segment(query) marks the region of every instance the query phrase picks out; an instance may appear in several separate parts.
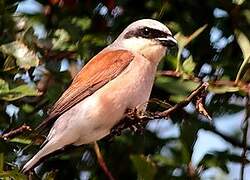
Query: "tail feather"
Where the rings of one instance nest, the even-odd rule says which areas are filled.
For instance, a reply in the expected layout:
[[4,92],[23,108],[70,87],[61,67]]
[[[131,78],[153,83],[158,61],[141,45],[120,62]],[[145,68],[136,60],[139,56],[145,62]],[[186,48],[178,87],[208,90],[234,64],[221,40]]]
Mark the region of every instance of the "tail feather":
[[61,144],[57,141],[50,141],[48,142],[47,142],[41,150],[24,165],[21,171],[24,173],[26,173],[36,166],[39,162],[40,160],[46,156],[47,156],[52,153],[64,147],[64,144]]

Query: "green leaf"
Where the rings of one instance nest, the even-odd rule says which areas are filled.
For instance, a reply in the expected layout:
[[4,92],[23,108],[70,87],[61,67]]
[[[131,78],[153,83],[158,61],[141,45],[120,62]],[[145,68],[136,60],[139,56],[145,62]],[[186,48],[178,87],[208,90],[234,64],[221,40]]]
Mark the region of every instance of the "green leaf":
[[32,142],[32,140],[31,139],[21,138],[15,137],[17,138],[14,138],[8,141],[10,142],[24,144],[31,144]]
[[9,86],[7,82],[2,79],[0,79],[0,95],[3,93],[5,93],[9,91]]
[[4,160],[4,154],[2,153],[0,153],[0,173],[3,172]]
[[174,102],[179,102],[185,98],[185,96],[189,95],[190,93],[191,92],[199,86],[199,83],[194,82],[189,80],[178,79],[170,77],[164,77],[160,76],[156,78],[155,85],[162,89],[171,94],[171,95],[170,99],[176,101]]
[[207,24],[203,26],[198,29],[192,34],[189,36],[184,36],[183,34],[179,33],[178,33],[174,36],[178,43],[178,49],[177,60],[177,64],[176,71],[180,71],[181,69],[181,65],[180,61],[182,52],[185,46],[186,46],[201,33],[202,33],[207,26]]
[[189,57],[190,58],[187,58],[184,62],[182,66],[183,67],[183,71],[189,74],[191,74],[194,70],[196,65],[194,61],[193,62],[193,58],[191,54]]
[[176,39],[178,43],[179,48],[183,49],[186,45],[187,45],[194,39],[204,31],[207,26],[207,24],[199,28],[193,33],[189,36],[184,36],[183,34],[179,33],[178,33],[174,36]]
[[153,158],[155,162],[156,161],[160,166],[171,166],[175,167],[178,166],[178,163],[175,162],[174,159],[169,158],[165,156],[159,155],[161,154],[156,154],[156,156],[155,154]]
[[39,62],[39,58],[38,57],[34,51],[29,49],[26,45],[19,41],[16,41],[6,44],[0,46],[0,51],[9,56],[11,56],[15,58],[16,60],[16,64],[21,68],[28,69],[31,67],[35,67],[37,66]]
[[84,18],[80,18],[74,17],[71,22],[76,25],[80,27],[82,30],[86,30],[90,28],[91,24],[91,19],[86,17]]
[[8,171],[0,172],[0,177],[7,180],[7,179],[22,180],[26,180],[27,178],[16,169],[17,170],[12,170]]
[[210,85],[208,89],[209,91],[217,94],[223,94],[227,92],[235,92],[239,91],[239,87],[233,86],[225,86],[227,85],[221,86],[214,86]]
[[136,170],[138,175],[138,179],[147,180],[153,180],[157,170],[155,165],[151,160],[147,158],[143,155],[131,155],[130,158]]
[[28,104],[25,104],[21,107],[24,112],[28,113],[32,113],[34,111],[34,107]]
[[6,81],[0,79],[0,99],[6,100],[7,101],[11,101],[19,99],[26,96],[39,96],[40,94],[37,89],[26,84],[18,86],[12,89],[9,89],[9,87]]
[[62,29],[57,29],[54,34],[54,38],[52,39],[53,49],[55,50],[59,50],[63,51],[66,50],[71,51],[76,50],[77,44],[73,44],[71,41],[71,39],[70,35],[66,30]]

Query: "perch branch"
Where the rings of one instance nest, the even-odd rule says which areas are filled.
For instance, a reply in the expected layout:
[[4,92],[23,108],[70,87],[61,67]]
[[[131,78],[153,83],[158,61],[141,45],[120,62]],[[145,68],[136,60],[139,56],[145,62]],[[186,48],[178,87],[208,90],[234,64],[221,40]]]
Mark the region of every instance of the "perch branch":
[[207,89],[208,85],[208,83],[204,83],[195,90],[184,100],[179,103],[178,103],[172,107],[162,112],[160,112],[156,113],[156,117],[160,118],[164,118],[169,116],[170,114],[175,112],[180,109],[183,108],[189,104],[189,103],[200,95]]
[[5,139],[3,140],[7,140],[17,136],[27,131],[32,131],[32,129],[30,128],[31,127],[24,124],[23,125],[19,127],[9,131],[10,132],[5,133],[1,135],[0,134],[0,138]]
[[[136,132],[140,131],[141,133],[148,121],[161,118],[165,118],[169,116],[171,114],[184,107],[194,100],[198,101],[199,99],[199,103],[200,103],[204,102],[200,100],[201,97],[204,98],[204,93],[208,87],[208,83],[203,83],[186,98],[186,99],[164,111],[160,112],[152,113],[147,113],[151,115],[139,115],[140,112],[137,111],[137,109],[128,110],[127,115],[124,119],[112,128],[109,137],[108,136],[109,139],[117,135],[121,135],[122,131],[126,129],[129,129]],[[207,114],[203,113],[206,112],[203,106],[202,106],[199,106],[199,112],[201,112],[208,117],[210,117],[207,112]],[[201,107],[202,107],[202,111],[201,108]]]

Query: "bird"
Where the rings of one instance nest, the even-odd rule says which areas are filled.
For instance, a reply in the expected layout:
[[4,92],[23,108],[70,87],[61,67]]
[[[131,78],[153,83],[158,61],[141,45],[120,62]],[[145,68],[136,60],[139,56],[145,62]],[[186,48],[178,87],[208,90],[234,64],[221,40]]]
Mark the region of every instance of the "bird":
[[79,72],[73,79],[71,84],[64,92],[50,110],[47,116],[37,129],[47,128],[50,124],[52,126],[41,148],[22,168],[22,172],[25,173],[31,170],[37,166],[43,158],[69,145],[78,146],[94,142],[108,135],[113,127],[124,117],[127,109],[131,109],[138,108],[138,110],[144,112],[147,108],[141,105],[149,100],[157,69],[158,64],[171,48],[177,45],[177,41],[172,34],[166,25],[154,19],[141,19],[130,23],[113,42],[102,50],[89,61]]

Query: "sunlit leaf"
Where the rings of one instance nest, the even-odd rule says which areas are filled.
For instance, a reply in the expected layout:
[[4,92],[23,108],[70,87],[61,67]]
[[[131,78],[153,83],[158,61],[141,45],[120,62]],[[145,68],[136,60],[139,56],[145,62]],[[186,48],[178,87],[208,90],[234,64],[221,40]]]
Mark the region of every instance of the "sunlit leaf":
[[72,42],[70,42],[71,38],[69,33],[66,30],[62,29],[57,29],[54,34],[54,38],[52,39],[53,49],[56,50],[61,50],[61,51],[65,50],[72,51],[76,49],[76,44],[72,44]]
[[0,48],[0,52],[1,50],[4,54],[15,57],[16,61],[16,63],[20,68],[29,69],[30,67],[34,67],[38,65],[39,61],[39,59],[35,52],[32,50],[31,50],[25,45],[22,42],[16,41],[13,42],[8,44],[1,45]]
[[6,100],[7,101],[11,101],[19,99],[26,96],[36,96],[40,95],[38,91],[38,90],[31,86],[26,84],[21,85],[16,87],[12,89],[9,89],[9,86],[5,80],[0,79],[0,99]]
[[0,94],[3,93],[5,93],[9,91],[9,86],[7,82],[2,79],[0,79]]
[[234,3],[238,5],[240,5],[244,3],[246,1],[244,0],[233,0],[233,4]]
[[8,141],[11,142],[23,144],[31,144],[32,142],[32,140],[23,138],[19,138],[18,137],[14,138]]
[[193,57],[191,56],[188,57],[190,58],[187,58],[184,62],[182,66],[184,72],[189,73],[187,74],[191,74],[194,70],[196,65],[194,61],[193,62]]
[[91,24],[91,19],[86,17],[84,18],[80,18],[74,17],[76,18],[73,18],[71,22],[74,24],[75,24],[81,28],[82,30],[86,30],[86,29],[90,28]]
[[237,41],[240,47],[243,54],[243,56],[244,60],[249,58],[250,54],[250,42],[246,35],[245,34],[238,30],[235,31]]
[[184,36],[183,34],[179,33],[176,34],[175,37],[178,43],[179,48],[183,49],[186,45],[187,45],[194,39],[204,31],[207,26],[208,25],[205,25],[203,26],[198,29],[193,33],[189,36]]
[[186,46],[201,33],[204,31],[207,26],[208,25],[205,25],[203,26],[198,29],[192,34],[189,36],[185,36],[181,33],[178,33],[174,36],[178,43],[178,49],[177,60],[177,64],[176,71],[180,71],[182,69],[180,61],[181,61],[181,57],[182,51],[183,51],[185,46]]
[[227,92],[235,92],[239,91],[239,87],[235,86],[229,86],[223,85],[225,86],[209,86],[208,90],[211,92],[218,94],[223,94]]
[[250,63],[250,42],[246,35],[244,35],[241,31],[237,30],[235,32],[237,41],[241,49],[243,55],[243,59],[244,59],[237,74],[236,79],[235,81],[238,82],[243,75],[244,77],[245,71],[247,71],[247,68],[246,68]]

